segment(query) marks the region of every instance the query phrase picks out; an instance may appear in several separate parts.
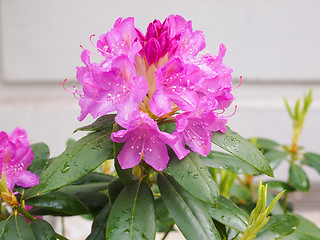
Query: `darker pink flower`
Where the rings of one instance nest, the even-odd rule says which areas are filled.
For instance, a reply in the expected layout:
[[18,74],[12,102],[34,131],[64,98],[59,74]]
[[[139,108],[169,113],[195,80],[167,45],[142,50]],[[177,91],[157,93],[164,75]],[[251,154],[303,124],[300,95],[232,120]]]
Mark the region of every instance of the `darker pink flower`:
[[39,183],[39,177],[35,174],[27,171],[27,167],[31,164],[34,156],[29,144],[26,131],[20,128],[16,128],[11,134],[10,136],[5,132],[0,132],[0,171],[5,175],[8,187],[12,191],[15,185],[24,187],[25,188],[31,187]]

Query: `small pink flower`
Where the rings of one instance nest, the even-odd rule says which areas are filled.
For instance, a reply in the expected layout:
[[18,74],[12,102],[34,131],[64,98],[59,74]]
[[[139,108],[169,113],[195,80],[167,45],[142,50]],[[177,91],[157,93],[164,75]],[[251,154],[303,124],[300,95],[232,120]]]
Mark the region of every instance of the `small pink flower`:
[[37,175],[26,170],[31,163],[34,157],[33,152],[29,144],[26,131],[20,128],[16,128],[11,134],[10,136],[5,132],[0,132],[0,171],[5,175],[8,187],[12,191],[15,185],[21,186],[25,188],[31,187],[39,183],[39,178]]

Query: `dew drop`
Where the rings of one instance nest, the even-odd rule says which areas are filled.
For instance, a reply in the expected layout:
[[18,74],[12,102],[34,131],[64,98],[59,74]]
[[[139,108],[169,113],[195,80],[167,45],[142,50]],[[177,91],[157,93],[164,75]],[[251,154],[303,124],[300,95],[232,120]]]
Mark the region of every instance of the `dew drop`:
[[69,171],[70,169],[70,165],[67,163],[65,163],[64,168],[60,171],[63,173],[65,173]]

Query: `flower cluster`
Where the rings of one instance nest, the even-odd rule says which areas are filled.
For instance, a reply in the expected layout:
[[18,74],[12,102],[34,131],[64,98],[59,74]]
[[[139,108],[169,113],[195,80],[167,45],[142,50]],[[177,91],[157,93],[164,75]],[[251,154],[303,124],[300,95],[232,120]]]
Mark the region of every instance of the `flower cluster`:
[[27,170],[27,168],[31,163],[34,157],[34,155],[29,143],[28,140],[26,131],[20,128],[16,128],[9,136],[6,132],[0,132],[0,172],[4,174],[8,188],[12,191],[15,185],[21,186],[25,188],[31,187],[39,183],[39,177],[35,174]]
[[[169,160],[166,145],[170,146],[181,160],[192,150],[204,156],[208,155],[211,149],[211,139],[213,131],[225,132],[227,119],[222,114],[227,107],[231,104],[234,98],[231,92],[232,70],[223,64],[223,58],[227,49],[221,44],[218,55],[214,56],[207,53],[197,57],[198,53],[204,49],[206,45],[203,33],[192,29],[191,21],[187,21],[179,15],[171,15],[162,22],[155,20],[149,24],[145,35],[134,26],[134,18],[118,19],[110,31],[100,36],[95,46],[103,59],[100,63],[93,63],[90,59],[91,51],[84,49],[81,58],[85,66],[77,67],[77,79],[83,87],[82,91],[77,90],[73,93],[80,97],[79,104],[81,108],[80,122],[90,113],[94,118],[117,110],[116,122],[125,129],[111,134],[112,141],[126,143],[118,156],[118,160],[122,168],[130,168],[138,164],[142,159],[156,170],[161,171],[165,168]],[[172,134],[160,131],[158,126],[175,121],[176,129]]]

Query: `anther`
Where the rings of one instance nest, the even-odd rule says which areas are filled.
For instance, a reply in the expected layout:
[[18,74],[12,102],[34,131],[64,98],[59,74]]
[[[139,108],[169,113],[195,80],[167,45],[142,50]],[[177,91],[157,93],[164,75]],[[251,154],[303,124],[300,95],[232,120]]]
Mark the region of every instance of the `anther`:
[[231,117],[235,115],[237,110],[237,105],[235,105],[235,109],[233,113],[231,115],[227,116],[224,117],[228,118]]

